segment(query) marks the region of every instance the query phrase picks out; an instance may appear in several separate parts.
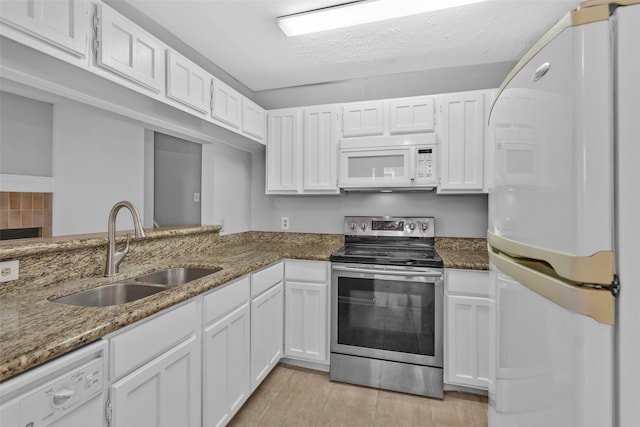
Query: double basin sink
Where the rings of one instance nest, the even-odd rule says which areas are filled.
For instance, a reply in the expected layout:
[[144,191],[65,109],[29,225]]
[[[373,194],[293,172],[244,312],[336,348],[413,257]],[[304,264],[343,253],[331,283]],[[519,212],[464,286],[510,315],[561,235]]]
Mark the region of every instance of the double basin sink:
[[102,307],[122,304],[134,301],[166,290],[220,271],[220,268],[199,268],[181,267],[161,270],[134,278],[104,285],[51,300],[54,302],[71,305],[90,307]]

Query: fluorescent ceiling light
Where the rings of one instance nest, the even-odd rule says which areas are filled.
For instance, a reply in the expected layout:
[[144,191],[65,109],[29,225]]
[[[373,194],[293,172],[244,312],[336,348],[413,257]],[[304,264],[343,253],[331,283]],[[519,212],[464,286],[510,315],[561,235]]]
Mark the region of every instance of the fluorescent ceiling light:
[[284,33],[288,37],[346,27],[412,15],[484,1],[486,0],[364,0],[326,8],[285,16],[278,18],[278,24]]

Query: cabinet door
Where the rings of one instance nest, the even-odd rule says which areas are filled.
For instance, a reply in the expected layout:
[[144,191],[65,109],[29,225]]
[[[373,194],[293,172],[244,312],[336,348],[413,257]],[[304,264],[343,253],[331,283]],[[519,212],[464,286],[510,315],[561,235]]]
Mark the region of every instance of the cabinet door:
[[390,104],[390,120],[389,125],[391,134],[413,133],[426,132],[433,132],[435,129],[435,120],[434,97],[420,97],[391,101]]
[[203,426],[225,426],[246,400],[251,392],[250,377],[250,308],[248,302],[204,330],[203,381]]
[[337,108],[334,104],[328,106],[308,107],[304,109],[303,164],[304,169],[303,178],[303,192],[329,192],[338,193],[337,174],[338,149],[337,142]]
[[242,100],[242,132],[252,136],[260,140],[264,140],[265,136],[265,110],[256,104],[243,97]]
[[204,70],[177,52],[168,49],[166,50],[167,62],[167,96],[202,113],[206,113],[209,99],[209,89],[212,76]]
[[99,51],[97,57],[97,61],[99,65],[132,81],[154,92],[159,93],[163,86],[164,73],[161,72],[163,61],[163,47],[159,41],[136,25],[106,5],[101,3],[98,7],[99,25]]
[[484,92],[470,92],[465,93],[445,95],[438,98],[440,118],[438,128],[440,147],[440,178],[437,192],[483,192],[484,138],[486,124],[484,120]]
[[374,102],[342,104],[342,134],[344,137],[365,136],[382,135],[385,129],[384,124],[384,102]]
[[112,407],[112,426],[117,427],[171,427],[175,426],[196,427],[201,426],[200,407],[200,342],[195,335],[164,353],[160,356],[114,384],[110,388]]
[[251,391],[255,390],[281,358],[283,346],[283,284],[281,282],[251,301]]
[[86,2],[81,0],[60,0],[56,1],[42,0],[14,0],[10,1],[3,1],[1,6],[2,10],[0,20],[9,25],[65,51],[77,57],[85,57],[87,50],[87,32],[88,28],[86,9]]
[[[214,78],[213,80],[212,93],[212,117],[223,122],[236,129],[240,128],[242,117],[242,95],[218,79]],[[247,114],[251,114],[250,110]]]
[[328,320],[327,293],[328,285],[296,282],[287,281],[285,293],[285,355],[290,357],[326,363],[328,359],[327,346],[327,330]]
[[273,110],[268,112],[268,135],[266,153],[266,181],[266,187],[267,193],[294,193],[299,191],[300,183],[301,147],[301,109],[291,109]]
[[488,389],[489,375],[489,326],[490,302],[487,298],[447,295],[447,383],[484,389]]

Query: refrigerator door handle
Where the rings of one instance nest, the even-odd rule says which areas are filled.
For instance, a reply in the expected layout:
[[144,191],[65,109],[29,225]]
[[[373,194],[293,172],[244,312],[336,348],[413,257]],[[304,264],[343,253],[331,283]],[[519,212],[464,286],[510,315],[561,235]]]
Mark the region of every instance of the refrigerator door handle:
[[578,284],[556,276],[551,268],[543,262],[527,259],[517,259],[505,254],[488,244],[489,258],[499,269],[531,290],[573,312],[591,317],[602,324],[613,325],[615,316],[615,297],[609,288],[595,288]]
[[572,282],[611,286],[614,282],[614,256],[613,251],[601,251],[589,256],[577,256],[525,244],[499,236],[487,230],[487,243],[501,252],[516,258],[526,258],[549,263],[557,276]]

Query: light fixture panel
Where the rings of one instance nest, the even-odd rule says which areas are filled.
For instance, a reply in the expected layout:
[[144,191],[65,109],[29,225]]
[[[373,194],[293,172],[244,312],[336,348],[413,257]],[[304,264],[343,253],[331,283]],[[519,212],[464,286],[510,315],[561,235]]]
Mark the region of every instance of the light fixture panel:
[[285,16],[278,18],[278,24],[285,35],[289,37],[376,22],[423,13],[480,2],[485,0],[366,0],[358,2],[351,3]]

